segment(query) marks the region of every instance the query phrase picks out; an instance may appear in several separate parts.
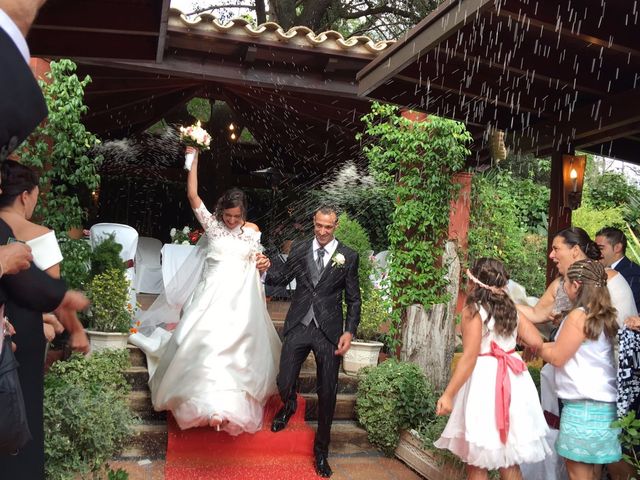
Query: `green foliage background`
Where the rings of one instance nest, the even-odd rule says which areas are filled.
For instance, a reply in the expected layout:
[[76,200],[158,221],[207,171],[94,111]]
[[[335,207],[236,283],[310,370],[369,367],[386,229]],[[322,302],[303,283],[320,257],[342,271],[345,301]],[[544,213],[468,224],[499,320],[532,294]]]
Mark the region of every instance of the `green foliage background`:
[[69,59],[50,62],[51,71],[46,74],[47,82],[39,80],[49,111],[48,117],[23,144],[21,156],[22,162],[37,169],[40,173],[40,197],[35,214],[45,225],[58,232],[66,232],[70,229],[82,226],[87,217],[86,211],[81,204],[80,198],[90,199],[90,192],[98,187],[100,179],[97,170],[103,159],[101,155],[93,155],[92,148],[99,143],[98,138],[86,129],[81,119],[88,109],[84,102],[84,90],[91,80],[88,76],[81,80],[76,75],[76,64]]
[[387,189],[389,195],[395,202],[388,233],[392,259],[389,270],[390,296],[394,302],[389,333],[391,348],[399,333],[402,314],[409,305],[416,304],[428,306],[444,302],[447,298],[445,273],[441,263],[443,244],[448,227],[450,202],[454,192],[452,175],[461,169],[469,152],[467,146],[471,141],[471,136],[462,123],[431,116],[426,122],[415,123],[401,116],[398,107],[374,103],[370,113],[364,116],[365,133],[357,137],[365,142],[363,151],[369,162],[369,168],[378,184]]

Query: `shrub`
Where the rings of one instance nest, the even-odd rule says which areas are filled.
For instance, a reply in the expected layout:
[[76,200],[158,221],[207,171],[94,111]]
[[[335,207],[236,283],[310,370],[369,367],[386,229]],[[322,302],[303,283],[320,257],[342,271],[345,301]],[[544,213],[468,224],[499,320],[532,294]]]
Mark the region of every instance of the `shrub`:
[[59,239],[59,243],[63,258],[61,265],[61,276],[66,282],[69,288],[79,290],[84,290],[89,279],[90,269],[91,249],[89,243],[82,239],[71,239],[66,234],[62,234]]
[[131,322],[135,307],[129,303],[129,283],[123,271],[113,268],[93,277],[88,286],[87,295],[91,301],[90,311],[87,315],[88,327],[103,332],[116,332],[127,333],[131,327]]
[[375,367],[366,367],[360,371],[360,380],[356,400],[356,413],[359,421],[367,431],[369,441],[387,455],[392,456],[399,440],[400,429],[416,428],[425,419],[433,418],[436,399],[432,388],[423,373],[417,365],[407,362],[400,362],[394,359],[390,359]]
[[53,480],[70,480],[86,473],[99,471],[108,459],[118,453],[136,421],[127,404],[126,395],[130,388],[122,374],[130,364],[127,350],[105,350],[86,357],[75,353],[68,361],[60,361],[53,364],[45,378],[44,420],[45,440],[46,478]]
[[116,269],[124,272],[126,268],[120,256],[120,252],[122,251],[122,245],[116,242],[114,233],[103,238],[99,244],[95,246],[91,254],[91,275],[92,277],[103,273],[111,269]]
[[372,263],[369,257],[371,250],[371,246],[367,233],[358,222],[349,218],[347,214],[343,213],[339,217],[339,222],[335,232],[335,236],[339,241],[355,251],[359,254],[359,268],[358,272],[360,287],[362,289],[363,299],[367,298],[372,287],[369,277],[372,271]]
[[640,459],[637,452],[640,441],[640,419],[637,419],[634,411],[630,411],[628,414],[614,422],[611,426],[621,429],[619,440],[623,448],[623,459],[635,469],[637,475],[640,475]]
[[373,340],[378,340],[381,336],[380,328],[382,324],[389,320],[389,313],[386,304],[382,298],[383,294],[380,290],[372,289],[368,296],[362,301],[361,319],[358,328],[356,338],[364,341]]

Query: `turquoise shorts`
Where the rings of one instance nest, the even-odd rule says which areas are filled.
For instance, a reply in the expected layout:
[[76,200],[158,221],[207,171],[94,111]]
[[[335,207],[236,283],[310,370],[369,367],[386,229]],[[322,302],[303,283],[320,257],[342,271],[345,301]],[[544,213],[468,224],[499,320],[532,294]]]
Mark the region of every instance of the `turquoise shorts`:
[[612,428],[611,424],[616,418],[616,404],[586,400],[562,400],[563,406],[561,413],[559,434],[555,445],[558,455],[574,461],[592,464],[607,464],[621,460],[621,448],[618,437],[621,429]]

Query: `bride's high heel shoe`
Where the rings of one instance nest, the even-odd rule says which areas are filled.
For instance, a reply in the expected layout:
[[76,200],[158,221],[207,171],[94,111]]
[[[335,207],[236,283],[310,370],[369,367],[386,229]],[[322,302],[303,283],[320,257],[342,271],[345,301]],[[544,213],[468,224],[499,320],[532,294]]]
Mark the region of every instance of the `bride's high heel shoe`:
[[220,416],[221,415],[216,414],[212,414],[211,416],[210,414],[209,422],[210,426],[215,427],[218,432],[229,422]]

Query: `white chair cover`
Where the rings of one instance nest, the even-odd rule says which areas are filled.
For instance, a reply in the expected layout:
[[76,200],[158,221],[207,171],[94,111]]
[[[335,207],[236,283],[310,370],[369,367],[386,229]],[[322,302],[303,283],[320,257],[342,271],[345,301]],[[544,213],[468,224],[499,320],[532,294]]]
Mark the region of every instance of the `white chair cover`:
[[134,286],[138,293],[159,294],[163,292],[163,282],[160,255],[162,247],[162,242],[158,239],[147,237],[139,237],[138,242],[135,259],[135,278],[136,282]]
[[375,259],[377,264],[380,268],[385,269],[387,268],[387,258],[389,253],[388,249],[380,252],[375,255]]
[[137,305],[136,292],[134,287],[135,283],[135,271],[134,264],[138,241],[138,233],[134,228],[127,225],[114,223],[99,223],[91,227],[90,232],[90,239],[92,248],[94,248],[106,238],[113,233],[115,241],[121,245],[122,249],[120,253],[121,259],[125,262],[131,261],[131,265],[126,271],[126,276],[130,283],[130,301],[132,305]]

